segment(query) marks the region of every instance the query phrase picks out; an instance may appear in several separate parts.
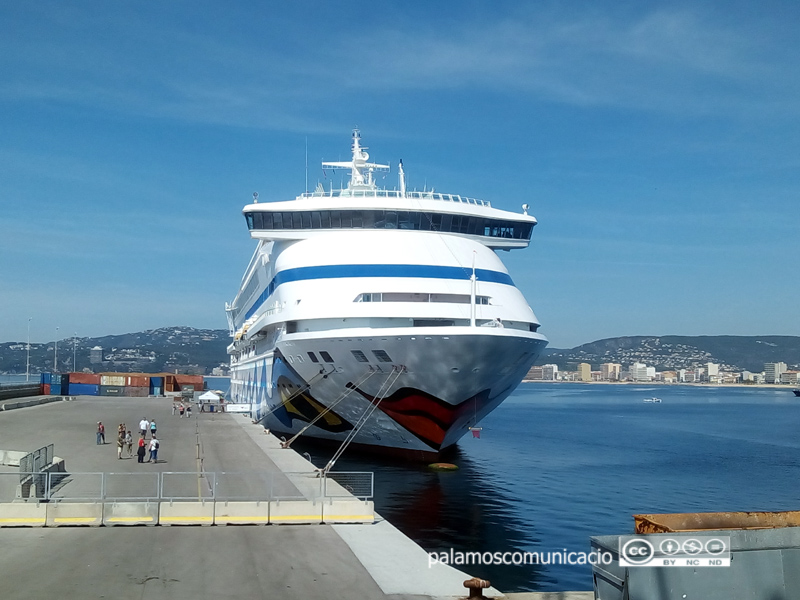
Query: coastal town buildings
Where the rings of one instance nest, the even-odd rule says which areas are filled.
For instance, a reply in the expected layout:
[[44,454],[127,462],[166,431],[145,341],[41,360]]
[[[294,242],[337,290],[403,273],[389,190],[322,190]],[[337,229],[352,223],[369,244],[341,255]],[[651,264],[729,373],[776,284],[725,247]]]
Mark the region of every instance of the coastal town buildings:
[[788,386],[800,389],[800,363],[778,361],[764,364],[764,370],[760,372],[742,370],[733,365],[722,362],[711,362],[708,355],[695,361],[684,361],[683,367],[671,367],[663,362],[657,367],[640,359],[633,359],[628,363],[605,362],[599,365],[593,371],[591,362],[587,360],[578,360],[572,363],[574,370],[559,368],[557,364],[536,365],[531,368],[525,380],[532,381],[549,381],[658,383],[669,384],[708,384],[713,385],[736,384],[768,384]]

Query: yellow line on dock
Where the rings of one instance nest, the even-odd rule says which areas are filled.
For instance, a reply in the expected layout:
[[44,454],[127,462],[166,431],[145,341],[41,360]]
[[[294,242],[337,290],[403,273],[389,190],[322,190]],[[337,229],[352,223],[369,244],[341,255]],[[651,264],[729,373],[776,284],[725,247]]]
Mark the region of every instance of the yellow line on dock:
[[83,523],[98,522],[101,520],[99,518],[91,517],[57,517],[52,520],[57,523]]
[[0,523],[43,523],[47,520],[44,518],[0,518]]

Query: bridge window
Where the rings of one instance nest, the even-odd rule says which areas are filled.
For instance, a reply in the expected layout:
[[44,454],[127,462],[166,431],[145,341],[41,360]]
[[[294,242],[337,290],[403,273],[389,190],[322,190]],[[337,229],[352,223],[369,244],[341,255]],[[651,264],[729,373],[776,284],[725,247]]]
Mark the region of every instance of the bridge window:
[[259,211],[244,213],[249,230],[255,230],[359,229],[397,229],[454,233],[465,235],[480,235],[491,238],[515,239],[524,240],[530,239],[533,223],[493,219],[476,216],[416,211],[377,210],[331,210],[268,212]]

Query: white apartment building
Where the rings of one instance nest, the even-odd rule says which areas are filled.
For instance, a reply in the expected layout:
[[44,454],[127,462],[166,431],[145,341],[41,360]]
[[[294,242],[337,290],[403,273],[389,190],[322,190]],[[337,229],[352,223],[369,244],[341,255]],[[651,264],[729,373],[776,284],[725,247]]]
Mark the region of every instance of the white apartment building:
[[783,362],[779,362],[775,363],[766,363],[764,366],[765,381],[769,384],[781,383],[781,374],[787,371],[787,365]]
[[[630,366],[629,371],[632,380],[638,382],[645,382],[650,380],[648,372],[648,368],[646,364],[635,362]],[[655,371],[653,367],[653,377],[655,373]]]

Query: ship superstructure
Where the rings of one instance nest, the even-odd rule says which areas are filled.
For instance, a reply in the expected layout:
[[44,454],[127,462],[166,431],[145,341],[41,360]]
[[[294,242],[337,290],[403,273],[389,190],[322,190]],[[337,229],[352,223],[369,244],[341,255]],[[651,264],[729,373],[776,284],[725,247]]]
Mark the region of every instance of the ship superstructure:
[[528,247],[535,217],[496,209],[487,202],[440,192],[406,190],[404,170],[400,162],[398,190],[378,188],[374,173],[390,170],[388,165],[371,163],[357,129],[353,134],[351,161],[323,163],[323,169],[349,169],[350,181],[343,189],[317,189],[289,201],[253,202],[242,209],[251,235],[258,243],[235,300],[226,308],[234,342],[227,348],[231,357],[231,401],[252,405],[254,417],[275,432],[341,441],[421,458],[432,458],[454,443],[497,406],[514,390],[547,343],[534,314],[494,251]]

